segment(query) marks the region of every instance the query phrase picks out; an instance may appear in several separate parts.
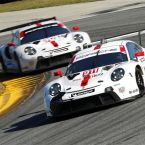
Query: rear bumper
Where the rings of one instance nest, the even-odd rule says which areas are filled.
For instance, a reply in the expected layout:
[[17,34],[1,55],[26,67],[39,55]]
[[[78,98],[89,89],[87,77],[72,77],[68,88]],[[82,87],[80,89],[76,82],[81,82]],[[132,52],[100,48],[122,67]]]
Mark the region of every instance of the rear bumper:
[[109,105],[114,104],[121,101],[121,100],[115,92],[108,92],[110,93],[105,93],[81,99],[75,100],[62,101],[61,97],[60,96],[55,98],[52,101],[51,99],[50,106],[51,112],[53,116],[59,116],[66,115],[71,113],[78,112],[91,109],[103,106],[105,106]]

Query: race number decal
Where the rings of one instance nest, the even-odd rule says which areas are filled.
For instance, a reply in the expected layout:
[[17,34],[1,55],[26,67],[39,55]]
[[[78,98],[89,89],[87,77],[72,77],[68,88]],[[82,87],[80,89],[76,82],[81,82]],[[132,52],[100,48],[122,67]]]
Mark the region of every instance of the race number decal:
[[99,69],[100,68],[96,68],[83,72],[83,76],[86,76],[91,74],[98,73]]

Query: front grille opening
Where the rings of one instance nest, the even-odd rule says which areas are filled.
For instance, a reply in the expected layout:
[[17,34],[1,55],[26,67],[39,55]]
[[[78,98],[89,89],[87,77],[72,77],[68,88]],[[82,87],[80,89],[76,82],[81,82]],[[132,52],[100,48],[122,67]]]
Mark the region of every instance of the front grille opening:
[[106,93],[104,94],[102,94],[89,97],[77,100],[73,100],[66,102],[61,102],[61,103],[57,101],[55,101],[50,105],[52,105],[51,108],[55,115],[56,114],[58,115],[63,114],[69,114],[75,112],[86,110],[87,110],[103,106],[105,106],[113,104],[119,101],[120,100],[116,97],[118,96],[114,97],[112,94]]

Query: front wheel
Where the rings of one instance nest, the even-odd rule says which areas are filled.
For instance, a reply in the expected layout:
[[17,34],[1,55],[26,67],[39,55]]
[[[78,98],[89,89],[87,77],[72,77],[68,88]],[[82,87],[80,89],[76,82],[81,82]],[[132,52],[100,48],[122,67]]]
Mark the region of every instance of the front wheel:
[[142,96],[144,93],[144,81],[140,70],[137,69],[135,73],[137,86],[138,86],[140,95]]
[[7,69],[7,67],[6,67],[3,59],[1,55],[0,56],[0,60],[3,71],[4,73]]
[[14,57],[16,61],[18,68],[19,73],[23,72],[22,71],[20,62],[19,58],[16,53],[15,51],[14,56]]

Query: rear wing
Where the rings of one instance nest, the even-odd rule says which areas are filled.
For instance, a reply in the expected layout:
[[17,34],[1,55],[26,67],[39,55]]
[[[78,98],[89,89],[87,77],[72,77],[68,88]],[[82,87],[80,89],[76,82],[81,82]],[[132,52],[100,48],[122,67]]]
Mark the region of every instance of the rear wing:
[[27,26],[28,26],[39,23],[52,20],[56,20],[56,17],[52,17],[50,18],[40,19],[38,20],[26,23],[15,26],[7,28],[0,30],[0,33],[14,30],[20,28]]
[[138,40],[140,45],[142,46],[142,35],[145,34],[145,30],[143,30],[145,29],[141,30],[129,33],[126,34],[113,37],[105,38],[98,40],[89,44],[84,45],[83,49],[84,47],[84,49],[89,48],[98,44],[103,44],[109,42],[115,41],[128,38],[131,37],[138,36]]

